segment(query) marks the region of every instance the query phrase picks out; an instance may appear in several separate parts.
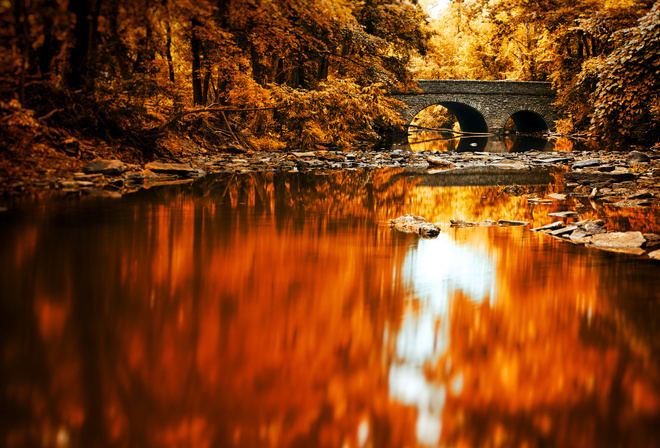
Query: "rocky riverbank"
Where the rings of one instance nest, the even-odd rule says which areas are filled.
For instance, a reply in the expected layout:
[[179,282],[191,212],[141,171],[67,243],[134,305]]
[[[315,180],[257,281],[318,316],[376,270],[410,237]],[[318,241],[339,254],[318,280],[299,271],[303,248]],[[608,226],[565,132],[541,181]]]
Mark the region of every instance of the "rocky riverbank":
[[327,150],[304,152],[260,152],[233,154],[229,153],[197,157],[175,161],[156,161],[141,165],[125,163],[118,160],[95,160],[85,165],[80,172],[73,172],[64,177],[37,179],[33,181],[2,185],[5,193],[18,193],[35,190],[57,190],[67,192],[93,193],[102,190],[125,194],[140,189],[166,184],[188,182],[208,174],[225,173],[244,173],[262,171],[297,171],[400,167],[433,174],[441,173],[457,178],[475,172],[480,175],[485,170],[495,175],[500,185],[512,184],[506,177],[512,173],[520,174],[540,169],[552,169],[565,172],[565,196],[597,198],[622,206],[653,206],[660,198],[660,146],[641,152],[586,151],[578,153],[558,151],[536,151],[521,153],[438,153],[395,150],[390,152],[368,151],[347,152]]
[[[242,173],[272,171],[285,171],[289,172],[381,168],[403,168],[406,172],[424,175],[424,182],[435,185],[462,185],[462,180],[471,179],[471,184],[498,185],[505,186],[504,192],[513,196],[522,194],[527,181],[538,180],[540,175],[553,173],[553,179],[564,179],[559,193],[550,194],[544,198],[528,198],[540,204],[575,198],[598,201],[622,208],[647,208],[651,213],[660,206],[660,148],[656,147],[643,151],[618,152],[610,151],[585,151],[579,152],[549,151],[535,151],[520,153],[443,153],[421,152],[399,149],[388,152],[323,150],[306,152],[253,152],[207,155],[176,161],[156,161],[141,165],[125,163],[118,160],[98,159],[85,164],[80,172],[74,172],[65,177],[41,179],[4,186],[5,194],[20,194],[25,192],[50,190],[70,195],[94,195],[118,197],[146,188],[192,182],[200,177],[220,173]],[[602,249],[660,258],[660,251],[653,250],[660,240],[659,236],[637,232],[610,232],[598,221],[580,221],[580,210],[566,210],[552,214],[556,221],[535,230],[557,238]],[[521,222],[509,223],[505,222],[471,223],[452,221],[453,227],[467,227],[479,225],[526,225]],[[409,222],[395,223],[395,228],[408,226]],[[430,236],[423,227],[423,236]]]

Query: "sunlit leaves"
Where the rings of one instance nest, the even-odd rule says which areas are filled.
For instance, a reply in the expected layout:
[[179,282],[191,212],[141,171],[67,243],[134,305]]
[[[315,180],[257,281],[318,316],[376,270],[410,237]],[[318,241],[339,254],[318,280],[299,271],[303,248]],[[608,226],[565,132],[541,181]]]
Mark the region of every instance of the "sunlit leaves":
[[599,75],[595,96],[595,109],[592,123],[594,129],[600,136],[617,142],[638,143],[656,143],[660,138],[660,112],[656,106],[660,101],[660,15],[660,5],[656,4],[652,10],[640,20],[638,27],[626,30],[617,36],[619,47],[606,59],[603,69]]
[[282,108],[278,111],[281,136],[288,143],[305,148],[312,148],[320,142],[331,142],[342,146],[359,140],[374,140],[377,136],[376,131],[378,126],[397,124],[399,118],[395,111],[395,101],[384,96],[385,90],[382,85],[372,85],[364,88],[349,80],[330,80],[323,83],[315,90],[292,89],[285,86],[273,86],[273,92]]

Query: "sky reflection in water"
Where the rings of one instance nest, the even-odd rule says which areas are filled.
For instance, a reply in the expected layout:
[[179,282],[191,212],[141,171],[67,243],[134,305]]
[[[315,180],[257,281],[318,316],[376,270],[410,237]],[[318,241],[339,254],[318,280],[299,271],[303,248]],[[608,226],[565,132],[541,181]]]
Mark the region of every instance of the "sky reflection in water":
[[[658,446],[660,409],[659,276],[654,262],[585,249],[516,228],[451,229],[445,223],[439,239],[427,240],[393,231],[378,222],[407,213],[420,214],[431,221],[521,219],[540,225],[552,221],[546,213],[576,204],[532,205],[524,195],[511,196],[500,186],[433,187],[428,177],[398,169],[327,174],[259,174],[203,179],[191,185],[147,190],[114,202],[89,197],[9,205],[10,211],[0,217],[0,305],[2,361],[0,439],[3,446],[329,446],[493,446]],[[612,228],[643,227],[646,232],[660,230],[657,217],[637,209],[613,218],[611,209],[599,206],[583,216],[604,218]],[[562,187],[552,183],[526,187],[525,193],[539,196]]]
[[[420,241],[418,247],[408,252],[402,268],[404,278],[412,290],[421,312],[415,313],[410,310],[404,315],[397,337],[396,346],[397,362],[389,368],[389,392],[394,399],[417,408],[416,436],[418,441],[425,444],[438,444],[441,432],[441,415],[446,396],[445,387],[427,380],[424,371],[424,364],[437,362],[439,356],[446,351],[450,342],[446,323],[449,318],[450,301],[456,291],[462,291],[478,304],[496,297],[495,264],[488,256],[469,247],[460,245],[444,232],[437,239]],[[456,393],[461,392],[460,378],[454,381],[453,388]]]

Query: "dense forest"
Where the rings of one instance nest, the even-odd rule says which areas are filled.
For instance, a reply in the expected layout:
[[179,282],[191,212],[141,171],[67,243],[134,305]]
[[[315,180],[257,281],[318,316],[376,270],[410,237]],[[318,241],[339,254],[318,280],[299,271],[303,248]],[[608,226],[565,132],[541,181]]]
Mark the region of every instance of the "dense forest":
[[453,0],[441,9],[431,0],[97,0],[1,0],[0,5],[0,153],[3,175],[11,177],[11,166],[24,162],[28,154],[42,161],[55,153],[78,160],[113,152],[140,159],[176,154],[186,147],[203,151],[229,147],[241,151],[316,147],[320,144],[346,147],[359,141],[374,141],[383,131],[399,125],[395,102],[387,96],[393,90],[415,90],[415,79],[498,79],[551,81],[558,91],[559,132],[587,132],[615,144],[655,144],[660,138],[660,6],[648,0]]

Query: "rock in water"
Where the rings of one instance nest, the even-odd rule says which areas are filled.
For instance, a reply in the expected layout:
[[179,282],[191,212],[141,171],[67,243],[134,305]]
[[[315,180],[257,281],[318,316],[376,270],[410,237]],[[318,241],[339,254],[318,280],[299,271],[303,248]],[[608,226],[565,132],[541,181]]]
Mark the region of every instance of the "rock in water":
[[430,155],[427,158],[427,162],[432,165],[449,168],[453,168],[454,166],[452,163],[442,157],[438,156]]
[[626,158],[626,164],[631,165],[639,163],[647,163],[651,161],[650,157],[646,154],[638,151],[631,151]]
[[603,164],[603,161],[600,159],[590,159],[588,160],[581,161],[574,163],[571,167],[571,169],[580,169],[590,167],[598,166]]
[[98,159],[91,162],[84,167],[83,168],[83,172],[86,174],[92,174],[96,173],[112,175],[117,175],[123,173],[127,169],[121,161],[115,159],[109,160],[102,159]]
[[452,227],[470,227],[479,226],[479,223],[460,220],[452,220],[454,219],[450,220],[451,226]]
[[584,230],[590,235],[594,235],[607,233],[607,231],[599,222],[591,221],[587,221],[583,226]]
[[185,164],[177,163],[155,162],[150,162],[144,167],[152,172],[165,174],[186,175],[192,172],[196,172],[195,168]]
[[433,238],[438,236],[441,230],[434,224],[430,223],[423,217],[411,215],[404,215],[398,218],[390,220],[390,226],[400,231],[407,233],[415,233],[426,238]]
[[563,194],[554,193],[546,195],[549,197],[556,200],[565,200],[567,196],[564,194]]
[[655,260],[660,260],[660,250],[656,250],[656,251],[651,252],[647,255],[651,258]]
[[646,240],[640,231],[633,231],[631,232],[613,232],[594,235],[589,238],[589,242],[600,248],[613,248],[617,249],[628,248],[641,248],[646,241]]
[[519,221],[509,220],[500,219],[497,223],[498,226],[525,226],[529,225],[529,222],[525,221]]
[[530,230],[535,232],[544,231],[556,230],[565,227],[563,221],[558,221],[556,222],[555,222],[531,229]]
[[556,217],[561,218],[571,218],[578,217],[578,213],[575,211],[566,211],[562,212],[559,212],[549,213],[548,216]]

